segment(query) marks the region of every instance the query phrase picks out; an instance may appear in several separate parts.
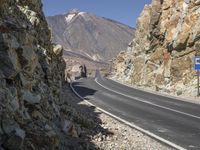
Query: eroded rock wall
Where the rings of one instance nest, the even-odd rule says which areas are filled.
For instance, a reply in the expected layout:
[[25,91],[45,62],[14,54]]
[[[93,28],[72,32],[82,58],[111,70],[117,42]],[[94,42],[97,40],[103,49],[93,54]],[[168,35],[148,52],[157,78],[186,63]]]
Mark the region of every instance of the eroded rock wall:
[[[114,61],[115,77],[118,79],[132,84],[146,86],[170,92],[181,94],[187,94],[196,95],[196,73],[193,68],[193,57],[195,54],[195,50],[198,50],[197,55],[199,55],[200,47],[200,0],[153,0],[150,5],[146,5],[137,22],[137,28],[135,38],[130,44],[125,54],[121,55]],[[118,58],[122,59],[125,61],[119,61]]]
[[61,94],[62,82],[64,78],[64,72],[65,64],[62,58],[62,49],[58,46],[53,46],[50,41],[50,33],[44,16],[42,10],[42,4],[40,0],[0,0],[0,149],[53,149],[59,146],[61,140],[57,128],[59,128],[61,120],[62,120],[61,107],[64,102],[61,99]]

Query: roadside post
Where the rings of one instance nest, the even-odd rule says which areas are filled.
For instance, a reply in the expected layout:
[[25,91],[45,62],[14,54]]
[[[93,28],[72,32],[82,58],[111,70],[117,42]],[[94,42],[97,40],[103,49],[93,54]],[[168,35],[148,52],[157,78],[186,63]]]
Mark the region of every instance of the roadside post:
[[199,80],[200,74],[200,56],[195,56],[194,59],[194,68],[197,72],[197,96],[200,96],[200,88],[199,90],[200,86],[199,88],[200,78]]

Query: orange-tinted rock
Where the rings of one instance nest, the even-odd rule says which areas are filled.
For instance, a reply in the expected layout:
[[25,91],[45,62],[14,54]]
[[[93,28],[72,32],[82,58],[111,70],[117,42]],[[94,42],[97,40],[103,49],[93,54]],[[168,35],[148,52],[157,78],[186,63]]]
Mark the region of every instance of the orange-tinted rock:
[[[120,65],[116,64],[115,68],[116,72],[116,77],[121,80],[130,81],[135,84],[140,85],[147,85],[151,87],[157,86],[161,88],[166,88],[166,87],[170,90],[175,91],[176,87],[180,87],[184,90],[183,94],[187,93],[192,90],[185,90],[193,87],[195,89],[194,84],[197,80],[194,78],[195,72],[193,68],[193,58],[196,49],[199,50],[200,48],[200,0],[193,0],[187,1],[181,0],[177,1],[171,0],[165,0],[161,1],[157,0],[153,0],[152,4],[145,6],[143,11],[138,19],[136,33],[135,38],[132,42],[131,47],[129,47],[124,57],[125,58],[124,62],[120,62]],[[198,51],[198,55],[200,54]],[[196,93],[192,93],[193,95]]]

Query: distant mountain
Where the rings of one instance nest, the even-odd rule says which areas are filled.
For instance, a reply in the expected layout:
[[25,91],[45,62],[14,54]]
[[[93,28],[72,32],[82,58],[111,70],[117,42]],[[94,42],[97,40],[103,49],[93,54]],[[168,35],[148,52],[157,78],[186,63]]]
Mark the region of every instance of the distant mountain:
[[66,50],[75,52],[85,56],[93,60],[100,61],[107,61],[111,59],[117,55],[120,51],[125,50],[130,42],[134,36],[135,29],[128,26],[120,23],[116,21],[93,15],[89,13],[84,12],[80,12],[75,9],[65,14],[47,17],[47,21],[52,31],[53,41],[54,42],[62,45]]

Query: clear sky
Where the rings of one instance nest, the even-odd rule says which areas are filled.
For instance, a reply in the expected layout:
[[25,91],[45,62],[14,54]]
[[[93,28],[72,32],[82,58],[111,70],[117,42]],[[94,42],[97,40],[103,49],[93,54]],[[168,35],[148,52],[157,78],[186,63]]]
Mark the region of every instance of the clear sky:
[[96,15],[112,19],[128,25],[132,27],[135,27],[137,19],[143,9],[144,5],[147,4],[151,3],[151,0],[42,0],[43,4],[43,9],[46,16],[52,16],[58,14],[62,14],[69,11],[70,10],[75,8],[79,10],[80,11],[89,12]]

